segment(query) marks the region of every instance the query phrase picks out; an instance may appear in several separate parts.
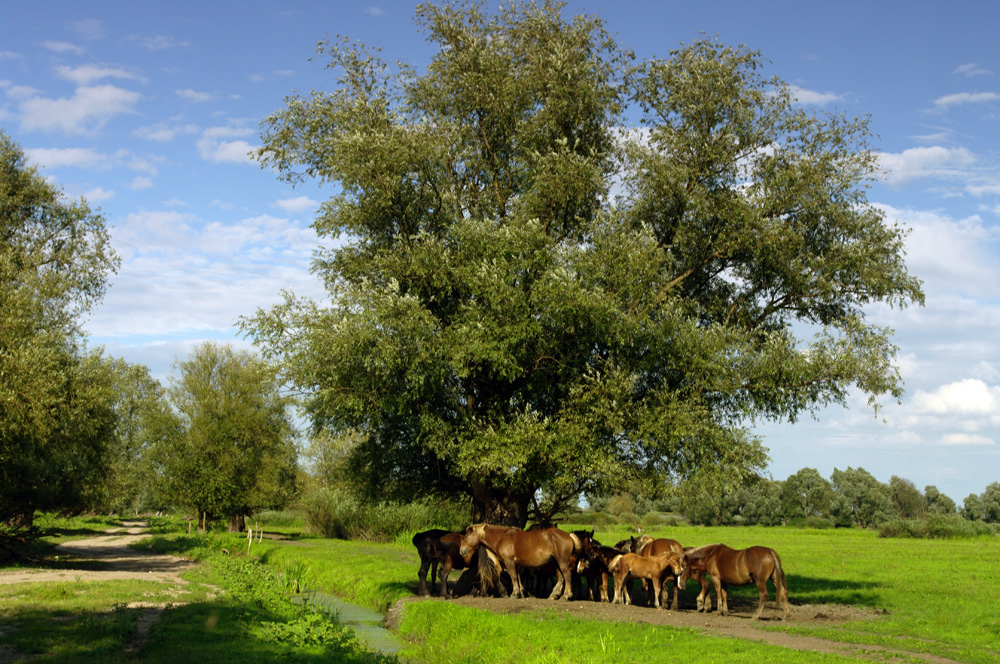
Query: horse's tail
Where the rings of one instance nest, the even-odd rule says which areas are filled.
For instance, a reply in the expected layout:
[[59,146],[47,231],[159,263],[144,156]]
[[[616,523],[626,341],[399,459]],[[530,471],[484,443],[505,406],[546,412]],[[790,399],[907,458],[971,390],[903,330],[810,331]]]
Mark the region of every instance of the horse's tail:
[[580,539],[578,535],[572,532],[569,533],[573,543],[573,547],[572,554],[575,555],[582,553],[582,544]]
[[780,557],[776,551],[772,550],[775,566],[772,575],[776,589],[776,603],[779,608],[783,606],[786,617],[789,610],[787,584]]
[[619,554],[614,557],[608,564],[608,570],[613,573],[617,572],[619,566],[624,555]]
[[477,567],[483,593],[487,594],[499,585],[501,571],[499,559],[485,544],[480,544],[479,549]]

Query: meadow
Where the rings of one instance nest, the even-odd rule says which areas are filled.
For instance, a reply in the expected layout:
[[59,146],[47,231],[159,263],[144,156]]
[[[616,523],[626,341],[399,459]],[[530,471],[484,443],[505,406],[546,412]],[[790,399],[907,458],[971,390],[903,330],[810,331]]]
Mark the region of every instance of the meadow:
[[[804,651],[732,636],[728,631],[693,627],[690,621],[657,625],[582,618],[562,610],[563,602],[534,603],[532,610],[498,613],[488,601],[469,606],[459,601],[413,601],[419,561],[406,533],[389,544],[307,537],[295,526],[266,526],[268,538],[247,548],[245,537],[225,534],[188,535],[182,524],[161,520],[144,547],[203,560],[203,565],[187,574],[188,584],[159,617],[141,651],[125,655],[112,642],[127,642],[130,623],[138,619],[132,603],[145,596],[163,602],[162,588],[108,581],[93,587],[0,585],[0,647],[13,644],[21,652],[47,653],[32,661],[78,661],[82,651],[71,643],[86,642],[88,661],[170,661],[174,658],[227,661],[395,661],[366,651],[336,621],[294,605],[289,598],[303,588],[333,595],[384,612],[395,605],[403,660],[426,662],[619,662],[623,656],[650,662],[838,662],[862,656],[872,661],[993,663],[1000,660],[1000,570],[1000,538],[933,540],[880,538],[876,532],[851,529],[817,530],[782,527],[674,527],[651,530],[650,535],[674,538],[691,547],[721,540],[738,549],[757,543],[777,549],[783,558],[793,608],[838,606],[864,609],[865,618],[846,622],[760,621],[753,630],[815,639],[830,646]],[[626,529],[611,527],[596,530],[595,538],[611,544],[629,535]],[[755,588],[732,589],[732,596],[756,599]],[[730,616],[732,626],[751,626],[746,617]],[[691,606],[696,589],[688,588],[681,606]]]

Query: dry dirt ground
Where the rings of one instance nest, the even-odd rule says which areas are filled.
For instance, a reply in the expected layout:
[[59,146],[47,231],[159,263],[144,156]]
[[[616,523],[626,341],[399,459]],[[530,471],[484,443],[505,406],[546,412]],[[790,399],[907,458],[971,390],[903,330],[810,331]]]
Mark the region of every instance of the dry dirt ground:
[[[131,549],[129,544],[145,537],[146,522],[123,522],[123,527],[110,530],[104,535],[94,538],[71,541],[57,546],[54,552],[55,560],[61,564],[59,568],[20,569],[0,572],[0,584],[29,583],[60,581],[98,581],[132,579],[151,580],[179,586],[187,584],[179,575],[196,564],[178,557]],[[126,652],[138,652],[147,639],[150,629],[167,605],[139,602],[128,603],[128,608],[141,609],[135,635],[126,648]],[[20,661],[19,654],[0,647],[0,663]]]

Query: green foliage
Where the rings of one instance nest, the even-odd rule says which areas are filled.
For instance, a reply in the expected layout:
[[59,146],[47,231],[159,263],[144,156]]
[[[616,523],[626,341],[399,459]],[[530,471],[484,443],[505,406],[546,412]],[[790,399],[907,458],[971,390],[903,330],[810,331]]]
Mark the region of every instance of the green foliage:
[[321,489],[303,499],[303,506],[309,531],[323,536],[343,539],[392,542],[403,532],[415,532],[432,528],[442,528],[456,531],[463,530],[469,524],[469,511],[467,507],[456,503],[425,501],[404,504],[369,501],[341,490],[333,489]]
[[831,483],[837,494],[831,506],[831,510],[838,525],[845,525],[851,521],[861,528],[867,528],[891,519],[894,512],[890,496],[890,488],[876,479],[862,468],[854,469],[850,467],[843,471],[835,468],[831,476]]
[[104,450],[109,441],[112,427],[108,374],[98,354],[83,352],[82,317],[102,298],[110,276],[120,263],[110,245],[104,218],[82,201],[69,201],[34,168],[27,165],[22,149],[0,130],[0,536],[21,534],[30,525],[34,509],[77,506],[99,480],[105,468]]
[[231,527],[258,508],[283,506],[294,493],[296,454],[289,411],[291,401],[280,393],[281,384],[275,368],[250,353],[207,342],[194,350],[189,359],[178,363],[179,374],[168,393],[182,419],[185,433],[178,438],[166,440],[160,450],[164,475],[169,481],[169,496],[178,503],[197,510],[199,514],[220,515],[229,518]]
[[878,529],[879,535],[883,537],[902,537],[932,539],[967,539],[1000,535],[1000,525],[976,520],[970,520],[956,514],[929,514],[922,518],[910,519],[892,519],[879,524]]
[[[561,4],[512,4],[490,14],[482,3],[417,7],[417,21],[436,50],[425,70],[383,62],[376,51],[342,38],[319,47],[336,76],[332,92],[289,97],[285,107],[264,120],[259,160],[292,183],[312,178],[338,185],[313,227],[338,248],[319,251],[314,266],[331,296],[328,308],[287,293],[286,302],[243,321],[243,328],[309,397],[308,410],[316,434],[356,436],[345,465],[372,495],[409,500],[428,492],[471,494],[477,520],[524,525],[536,494],[535,518],[553,514],[586,491],[615,495],[631,484],[690,479],[702,468],[722,471],[721,488],[732,491],[742,475],[762,471],[767,454],[744,424],[755,418],[790,418],[831,403],[843,403],[854,387],[876,399],[902,394],[888,330],[867,323],[864,306],[877,301],[899,306],[924,301],[919,282],[908,274],[902,259],[905,234],[865,200],[865,185],[878,171],[866,121],[805,112],[780,80],[760,77],[761,55],[703,40],[637,66],[594,16],[564,17]],[[622,107],[637,103],[644,131],[623,130]],[[607,196],[617,177],[628,185],[618,202]],[[797,328],[816,333],[811,343],[795,336]]]

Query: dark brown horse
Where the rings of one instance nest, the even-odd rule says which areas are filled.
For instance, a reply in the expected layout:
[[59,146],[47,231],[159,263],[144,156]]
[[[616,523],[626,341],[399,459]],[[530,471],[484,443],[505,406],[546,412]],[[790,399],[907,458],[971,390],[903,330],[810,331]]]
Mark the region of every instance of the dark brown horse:
[[[627,592],[626,583],[632,578],[637,578],[649,581],[652,587],[657,590],[663,586],[667,577],[677,575],[682,576],[678,586],[683,590],[686,579],[684,575],[687,570],[685,554],[668,551],[655,556],[645,556],[633,553],[627,553],[614,557],[609,566],[609,570],[614,574],[615,594],[614,603],[624,603]],[[661,609],[660,592],[653,592],[653,604],[657,609]]]
[[623,552],[618,549],[602,545],[592,538],[586,539],[581,538],[582,552],[577,567],[577,573],[582,577],[587,579],[587,588],[594,601],[609,601],[608,586],[607,582],[610,571],[608,567],[611,561]]
[[[418,574],[419,582],[418,595],[429,595],[426,580],[428,569],[431,573],[431,585],[435,583],[437,577],[440,582],[440,590],[439,594],[443,597],[450,597],[447,581],[452,569],[463,569],[471,565],[471,556],[464,558],[458,553],[461,543],[462,533],[436,529],[417,533],[412,539],[412,543],[417,549],[421,562]],[[442,566],[438,575],[438,564]]]
[[[643,556],[649,557],[671,552],[680,557],[685,557],[685,548],[676,540],[661,538],[646,541],[636,553]],[[670,606],[671,610],[677,611],[679,607],[679,590],[683,588],[680,584],[680,571],[675,568],[672,575],[664,577],[662,585],[655,588],[651,586],[647,588],[647,582],[643,580],[643,585],[647,590],[647,603],[653,603],[648,600],[654,591],[661,596],[657,599],[657,604],[663,603],[663,593],[668,591],[667,585],[673,580],[675,586]]]
[[525,596],[518,572],[518,566],[530,569],[538,569],[554,563],[557,571],[557,582],[549,598],[554,599],[562,598],[567,600],[572,599],[571,559],[580,553],[580,542],[576,536],[555,527],[525,531],[517,528],[476,524],[466,528],[460,549],[460,556],[468,556],[480,546],[486,546],[497,554],[504,568],[512,579],[512,596],[520,598]]
[[777,608],[784,607],[784,617],[787,618],[789,612],[787,586],[780,558],[776,551],[767,547],[755,546],[741,550],[734,550],[723,544],[713,544],[687,550],[688,565],[680,580],[684,582],[694,575],[703,587],[697,601],[698,611],[710,610],[709,586],[703,575],[710,575],[715,588],[717,606],[721,615],[728,615],[727,588],[729,584],[740,586],[756,583],[759,595],[759,604],[754,619],[760,619],[768,597],[766,584],[769,579],[775,584]]

